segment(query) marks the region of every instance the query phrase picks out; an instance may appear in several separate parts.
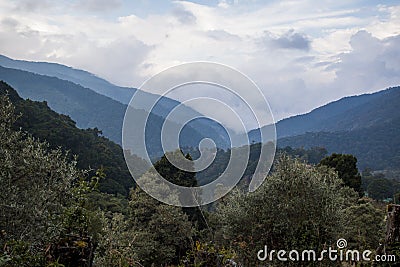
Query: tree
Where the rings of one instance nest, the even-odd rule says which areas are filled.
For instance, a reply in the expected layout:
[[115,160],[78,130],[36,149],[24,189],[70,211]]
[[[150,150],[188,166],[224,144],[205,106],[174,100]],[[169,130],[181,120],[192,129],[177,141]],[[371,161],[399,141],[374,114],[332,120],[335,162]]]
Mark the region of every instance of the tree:
[[257,261],[257,252],[266,245],[271,249],[299,249],[314,249],[318,251],[325,244],[331,244],[337,240],[339,234],[344,228],[343,208],[356,201],[356,193],[352,189],[341,186],[342,182],[334,171],[323,166],[315,167],[304,164],[297,160],[293,160],[286,156],[282,156],[278,161],[272,175],[267,178],[259,189],[252,193],[244,193],[238,190],[233,191],[218,207],[214,221],[216,222],[215,229],[219,229],[216,234],[218,241],[234,248],[244,266],[255,266],[261,263]]
[[[191,163],[192,159],[189,154],[184,155],[180,150],[173,152],[167,152],[168,154],[164,154],[159,161],[154,164],[154,169],[163,177],[167,180],[175,184],[183,186],[190,187],[197,186],[196,174],[194,170],[193,163]],[[193,170],[193,171],[186,171],[179,168],[170,163],[167,157],[174,158],[174,160],[180,162],[180,164],[185,164],[185,168]],[[179,157],[183,157],[189,161],[184,163]]]
[[[22,130],[27,132],[35,138],[47,142],[50,149],[56,149],[61,148],[64,152],[69,151],[67,161],[76,161],[76,167],[80,169],[89,171],[91,176],[95,175],[96,170],[102,168],[107,178],[100,181],[99,189],[104,192],[115,194],[120,194],[127,198],[128,197],[130,188],[134,185],[134,181],[131,176],[125,162],[122,148],[116,144],[104,137],[99,135],[101,131],[96,128],[92,129],[80,129],[76,127],[76,123],[68,116],[57,113],[50,109],[46,102],[39,102],[22,99],[15,90],[5,83],[0,80],[0,95],[7,95],[15,109],[15,114],[20,114],[11,127],[16,131]],[[140,177],[147,169],[144,160],[134,155],[129,155],[130,166],[134,166],[134,173],[135,177]],[[76,159],[73,157],[77,155]]]
[[390,181],[389,179],[383,178],[374,178],[369,184],[367,188],[368,195],[372,198],[378,200],[383,200],[387,198],[393,198],[396,189],[395,185],[396,181]]
[[[181,208],[160,203],[138,187],[131,191],[131,199],[129,203],[129,215],[128,220],[129,224],[128,228],[133,238],[130,245],[135,253],[135,258],[139,260],[143,265],[148,266],[152,264],[159,267],[163,264],[179,263],[179,259],[185,255],[187,250],[191,247],[193,230],[186,214],[182,212]],[[152,184],[151,187],[162,187],[167,185],[153,183],[153,173],[149,172],[141,176],[142,183]],[[157,188],[156,192],[162,192],[163,188]],[[171,193],[171,197],[178,196]]]
[[342,180],[345,186],[348,186],[352,188],[357,192],[358,192],[360,196],[362,195],[361,182],[361,176],[357,168],[357,159],[355,156],[346,154],[339,154],[333,153],[332,155],[325,158],[321,160],[320,165],[324,165],[332,168],[339,173],[338,175]]
[[[13,129],[13,125],[17,119],[14,113],[14,107],[6,96],[0,96],[0,187],[2,191],[0,198],[0,230],[1,234],[0,245],[2,252],[1,258],[6,258],[8,266],[44,266],[49,261],[56,261],[60,263],[56,247],[66,236],[77,233],[79,238],[72,240],[77,252],[93,247],[95,221],[96,215],[85,207],[86,194],[89,184],[84,178],[83,173],[76,168],[76,161],[70,162],[67,154],[58,149],[51,150],[46,142],[41,142],[27,134]],[[75,263],[85,261],[90,264],[90,256],[80,254],[78,258],[72,259]],[[65,256],[62,263],[69,263]]]
[[[12,130],[12,126],[17,118],[14,114],[14,107],[4,95],[0,100],[0,187],[2,191],[0,198],[0,229],[5,232],[7,242],[22,240],[30,244],[33,253],[43,252],[44,246],[59,234],[61,229],[57,225],[71,189],[71,183],[78,173],[74,162],[70,163],[66,161],[66,155],[59,150],[48,151],[48,145],[37,140],[19,131]],[[5,245],[2,241],[1,248]]]
[[136,266],[138,262],[133,246],[131,244],[135,237],[131,231],[129,231],[129,222],[123,214],[119,213],[114,213],[109,218],[103,213],[101,217],[103,221],[103,234],[100,238],[98,248],[96,249],[94,262],[95,266],[112,267],[116,266],[125,267]]
[[[163,177],[167,180],[175,184],[188,187],[193,187],[198,186],[194,169],[192,158],[189,154],[184,155],[182,151],[178,150],[177,151],[168,153],[168,157],[172,158],[184,166],[186,170],[183,170],[173,165],[168,159],[166,154],[161,157],[161,159],[154,164],[154,169]],[[189,216],[189,220],[194,223],[197,229],[200,230],[204,229],[206,227],[206,223],[203,217],[202,212],[199,207],[185,207],[181,209]],[[187,161],[183,161],[179,158],[183,156]],[[192,171],[185,171],[187,170],[194,170]]]
[[354,249],[363,250],[370,249],[376,249],[383,240],[384,239],[385,225],[384,218],[385,220],[385,213],[383,207],[377,206],[375,202],[370,199],[364,198],[357,203],[348,207],[344,211],[344,217],[346,218],[345,231],[342,237],[348,241],[348,247]]

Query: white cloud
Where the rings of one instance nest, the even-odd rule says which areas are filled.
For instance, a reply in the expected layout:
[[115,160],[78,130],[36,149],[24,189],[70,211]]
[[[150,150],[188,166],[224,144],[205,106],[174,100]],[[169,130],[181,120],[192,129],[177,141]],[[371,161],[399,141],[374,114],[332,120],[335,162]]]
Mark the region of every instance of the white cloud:
[[[126,2],[81,0],[72,3],[41,2],[25,0],[13,2],[0,0],[0,53],[16,58],[57,62],[93,72],[119,85],[139,86],[145,79],[170,66],[189,61],[214,61],[232,66],[242,71],[255,81],[265,93],[270,102],[276,118],[309,111],[317,106],[349,94],[368,92],[400,83],[399,66],[400,6],[379,5],[359,6],[342,1],[223,1],[213,6],[185,1],[173,1],[169,9],[162,11],[155,8],[144,14],[135,13]],[[117,14],[110,17],[101,11],[112,8]]]
[[263,39],[263,41],[267,47],[272,48],[292,49],[296,49],[308,51],[310,48],[310,44],[311,42],[308,37],[304,34],[295,32],[293,29],[291,29],[279,36],[275,36],[269,32],[265,32],[265,36]]
[[350,44],[352,48],[351,52],[340,54],[340,61],[331,66],[335,71],[336,77],[331,86],[344,88],[345,92],[352,93],[372,92],[390,86],[400,84],[400,68],[399,64],[400,60],[400,35],[385,38],[381,40],[375,37],[370,33],[364,30],[358,32],[351,37]]
[[122,0],[79,0],[76,2],[74,6],[79,9],[81,8],[91,12],[108,12],[113,9],[119,8],[122,4]]

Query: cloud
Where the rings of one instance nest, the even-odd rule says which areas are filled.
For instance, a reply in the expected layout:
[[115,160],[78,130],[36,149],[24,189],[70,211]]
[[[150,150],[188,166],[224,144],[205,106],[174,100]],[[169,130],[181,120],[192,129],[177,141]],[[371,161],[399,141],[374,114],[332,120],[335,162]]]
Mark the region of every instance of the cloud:
[[[120,85],[140,86],[143,81],[166,68],[180,63],[194,61],[214,61],[232,66],[243,72],[256,82],[270,102],[276,119],[299,113],[304,113],[320,105],[347,95],[369,92],[390,86],[400,84],[399,65],[400,6],[351,3],[345,0],[316,2],[311,0],[299,1],[216,1],[211,5],[209,1],[162,1],[163,5],[150,5],[148,1],[112,1],[77,0],[73,2],[50,2],[23,0],[15,2],[0,0],[0,53],[19,59],[56,62],[87,70]],[[139,12],[144,5],[147,12]],[[111,13],[102,12],[113,9]]]
[[2,19],[0,23],[1,23],[2,26],[10,29],[15,29],[19,24],[20,23],[16,20],[12,18],[8,17],[7,17],[3,19]]
[[263,40],[266,45],[271,46],[276,48],[289,49],[295,49],[307,51],[310,49],[310,44],[311,42],[308,37],[304,34],[295,32],[293,29],[291,29],[279,36],[275,37],[269,32],[265,32],[265,36]]
[[177,6],[178,7],[174,8],[172,14],[177,18],[180,23],[185,24],[195,24],[196,22],[196,16],[191,12],[182,8],[183,7]]
[[400,84],[400,68],[399,64],[400,60],[400,35],[392,36],[382,39],[377,38],[365,30],[360,30],[350,38],[351,52],[340,54],[338,62],[333,64],[328,68],[335,71],[336,77],[332,85],[339,88],[345,88],[345,92],[349,92],[358,93],[375,91],[390,86]]
[[239,41],[240,41],[240,37],[223,30],[211,30],[206,32],[206,35],[211,38],[215,40],[232,42]]
[[122,4],[122,0],[78,0],[78,1],[74,6],[77,8],[81,8],[88,11],[93,12],[104,12],[119,8]]
[[[116,84],[130,86],[139,84],[144,80],[138,73],[137,68],[141,65],[151,48],[131,35],[128,35],[122,30],[120,25],[113,25],[105,24],[95,19],[89,20],[77,21],[70,17],[66,17],[58,20],[59,25],[47,26],[46,22],[39,19],[31,22],[21,18],[19,21],[13,18],[5,17],[0,20],[0,24],[5,26],[0,28],[0,35],[2,39],[0,46],[1,53],[14,58],[29,60],[55,62],[86,70],[96,74]],[[78,31],[63,28],[68,24],[82,30]]]
[[[113,83],[127,86],[140,83],[142,79],[138,75],[137,69],[150,50],[150,47],[137,40],[131,36],[127,36],[126,38],[122,38],[109,43],[106,45],[100,45],[93,42],[85,43],[85,45],[81,45],[66,61],[69,65],[79,66],[79,68],[88,70]],[[76,46],[79,42],[79,38],[75,38],[74,42]],[[53,61],[57,61],[55,57]]]
[[52,2],[47,0],[40,1],[32,0],[16,0],[15,3],[14,10],[18,11],[29,12],[36,12],[46,10],[54,6]]

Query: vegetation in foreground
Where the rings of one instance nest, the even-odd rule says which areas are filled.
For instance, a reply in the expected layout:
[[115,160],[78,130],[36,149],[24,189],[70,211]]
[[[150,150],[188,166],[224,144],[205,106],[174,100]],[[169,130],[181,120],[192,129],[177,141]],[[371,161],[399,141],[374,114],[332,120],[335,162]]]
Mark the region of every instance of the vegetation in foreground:
[[[359,198],[359,192],[361,183],[358,171],[354,172],[353,158],[338,155],[325,159],[318,165],[311,165],[283,154],[275,164],[273,170],[259,190],[250,194],[238,188],[222,199],[207,211],[203,209],[188,210],[161,204],[136,187],[132,189],[127,200],[98,191],[97,186],[104,177],[104,172],[100,167],[93,175],[78,169],[76,161],[60,149],[52,147],[13,127],[17,119],[13,106],[6,96],[0,98],[0,187],[2,191],[0,209],[0,266],[235,266],[263,266],[257,259],[257,251],[266,246],[276,249],[321,249],[336,242],[337,238],[346,238],[351,248],[376,250],[384,234],[384,207],[370,198]],[[191,173],[179,173],[172,171],[167,162],[161,160],[156,166],[174,181],[185,183],[194,178]],[[348,163],[341,172],[329,163],[342,160]],[[151,179],[151,172],[146,172],[140,179]],[[324,266],[333,265],[338,263],[324,262]],[[273,265],[288,265],[277,261]]]

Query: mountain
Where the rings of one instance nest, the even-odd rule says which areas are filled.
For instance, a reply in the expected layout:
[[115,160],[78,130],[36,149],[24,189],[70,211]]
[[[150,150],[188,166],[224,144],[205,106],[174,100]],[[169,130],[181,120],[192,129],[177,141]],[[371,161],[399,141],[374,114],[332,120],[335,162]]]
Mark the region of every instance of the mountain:
[[[391,98],[391,94],[398,89],[394,88],[389,89],[370,94],[365,94],[357,96],[346,97],[317,108],[308,113],[287,118],[276,123],[277,138],[293,136],[310,132],[326,131],[327,132],[350,130],[372,126],[381,119],[386,120],[385,116],[390,119],[394,106],[387,106],[384,102]],[[256,134],[259,129],[256,129],[249,132],[249,136],[254,138],[258,141]],[[380,107],[386,107],[383,109]]]
[[[39,102],[22,99],[14,89],[4,82],[0,81],[0,95],[8,95],[8,97],[15,107],[15,114],[20,114],[15,124],[15,129],[20,129],[43,141],[47,141],[51,148],[61,147],[65,151],[69,151],[69,157],[77,156],[77,166],[82,169],[92,169],[88,175],[94,175],[95,171],[101,167],[104,171],[106,177],[100,181],[100,190],[104,192],[115,194],[127,195],[134,182],[125,163],[123,152],[120,146],[104,137],[100,136],[98,129],[79,129],[71,118],[65,115],[59,114],[49,108],[46,102]],[[127,155],[128,159],[135,164],[133,175],[138,177],[148,169],[148,164],[142,159],[134,155]]]
[[[119,102],[76,84],[53,77],[35,74],[30,72],[0,67],[0,79],[8,83],[24,98],[39,101],[46,101],[49,107],[59,113],[70,116],[76,123],[79,128],[96,128],[100,130],[104,136],[121,145],[122,125],[124,116],[127,106]],[[150,157],[160,157],[162,154],[161,137],[161,129],[165,119],[152,113],[148,113],[141,109],[132,109],[138,118],[144,118],[148,116],[146,128],[147,135],[146,136]],[[209,137],[208,132],[200,133],[194,130],[189,123],[183,130],[181,134],[180,143],[183,146],[197,146],[201,139],[205,137]],[[179,124],[175,124],[175,128],[180,128]],[[133,136],[133,140],[140,139]]]
[[[93,74],[86,71],[72,68],[61,64],[44,62],[35,62],[12,59],[0,54],[0,66],[8,68],[16,69],[46,76],[54,77],[74,83],[102,95],[106,96],[123,104],[128,104],[134,94],[139,89],[133,88],[117,86]],[[182,105],[178,101],[162,96],[141,91],[141,100],[135,108],[144,110],[165,119],[172,109],[179,105],[183,113],[192,117],[198,117],[202,115],[188,106]],[[213,121],[205,119],[198,119],[190,123],[192,128],[210,138],[213,139],[220,148],[225,148],[229,147],[229,138],[226,132],[221,125]],[[152,110],[149,110],[150,104],[155,102],[159,100]],[[80,124],[80,120],[76,121]],[[178,123],[179,121],[174,121]]]
[[86,71],[77,69],[56,63],[40,62],[36,62],[20,60],[15,60],[0,54],[0,65],[7,68],[12,68],[52,77],[56,77],[60,79],[70,81],[74,83],[90,89],[100,94],[107,96],[124,104],[128,104],[132,96],[136,92],[137,88],[120,87],[112,84],[105,80],[100,78],[93,74]]
[[97,128],[101,130],[105,136],[118,143],[121,143],[121,127],[126,106],[114,100],[96,93],[93,91],[68,81],[58,79],[58,78],[35,74],[30,72],[7,68],[0,67],[0,79],[11,85],[19,94],[22,98],[40,101],[46,101],[50,108],[61,114],[69,115],[77,124],[79,128]]
[[396,118],[390,122],[385,122],[381,124],[365,128],[361,128],[350,131],[328,132],[310,132],[296,136],[282,138],[278,140],[278,147],[302,147],[306,148],[319,147],[324,147],[331,153],[336,153],[351,154],[356,156],[358,160],[358,168],[362,170],[368,167],[374,170],[400,170],[400,154],[400,119]]
[[[400,145],[398,138],[400,131],[399,125],[400,119],[400,114],[398,111],[398,103],[400,103],[400,87],[394,87],[374,93],[356,96],[346,97],[318,108],[306,114],[295,116],[279,121],[276,125],[278,140],[278,146],[283,147],[287,146],[308,148],[317,146],[324,147],[331,153],[347,153],[354,154],[359,160],[359,168],[369,167],[375,169],[390,169],[399,168],[398,164],[400,161]],[[248,133],[250,137],[257,140],[258,129]]]

